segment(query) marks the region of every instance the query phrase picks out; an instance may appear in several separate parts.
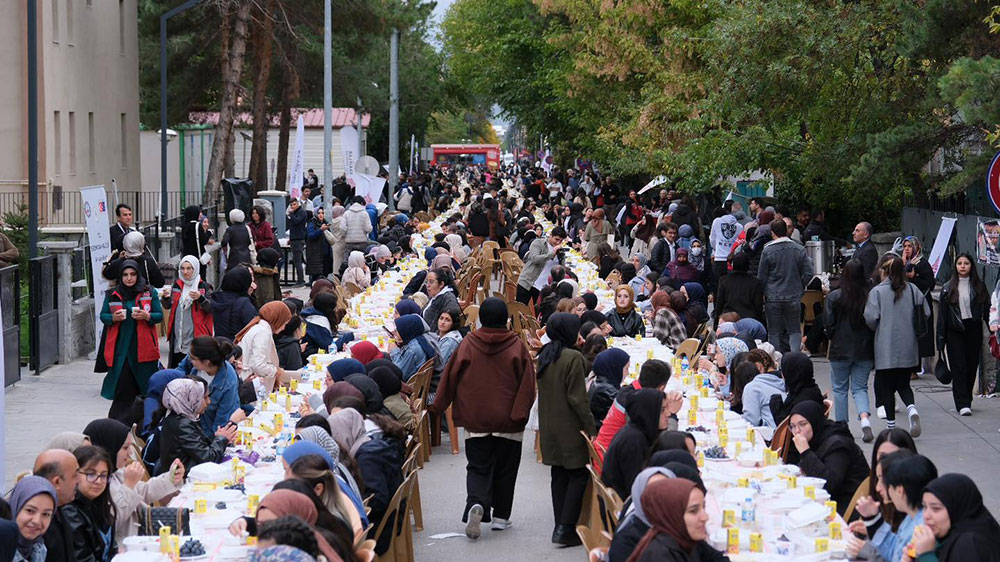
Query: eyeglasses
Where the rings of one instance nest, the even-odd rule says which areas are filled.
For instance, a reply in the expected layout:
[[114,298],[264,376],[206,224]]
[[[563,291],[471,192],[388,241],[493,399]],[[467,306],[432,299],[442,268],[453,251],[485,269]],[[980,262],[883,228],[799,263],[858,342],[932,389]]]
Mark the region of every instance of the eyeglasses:
[[86,472],[78,469],[78,473],[85,476],[86,480],[90,483],[95,483],[103,481],[106,482],[109,477],[109,473],[104,473]]
[[802,421],[796,424],[794,423],[789,423],[789,428],[794,431],[801,432],[811,427],[811,424],[807,421]]

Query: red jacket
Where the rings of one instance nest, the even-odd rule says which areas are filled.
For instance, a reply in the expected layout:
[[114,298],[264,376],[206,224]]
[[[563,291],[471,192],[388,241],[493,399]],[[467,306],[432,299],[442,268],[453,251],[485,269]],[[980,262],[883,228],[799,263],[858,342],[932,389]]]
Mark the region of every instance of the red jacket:
[[[626,425],[627,419],[625,411],[620,401],[616,398],[603,421],[597,437],[595,439],[596,448],[599,457],[603,460],[604,453],[609,448],[612,441],[619,431]],[[632,387],[637,390],[641,388],[637,379],[632,383]],[[619,391],[619,398],[623,396],[621,391]]]
[[254,240],[256,250],[275,247],[276,243],[273,231],[271,225],[266,221],[262,221],[256,225],[252,220],[246,222],[250,230]]
[[441,377],[433,407],[438,412],[444,412],[453,402],[453,415],[456,424],[473,433],[516,433],[524,431],[535,396],[535,376],[534,363],[528,349],[514,332],[504,329],[481,328],[469,334],[454,352]]
[[[137,362],[142,363],[160,360],[158,337],[155,324],[141,321],[135,322],[137,343]],[[121,326],[121,322],[114,322],[106,328],[106,338],[104,351],[106,364],[110,367],[114,364],[117,337]],[[152,294],[148,289],[137,296],[135,306],[139,306],[146,312],[152,312]],[[117,298],[120,303],[125,302],[120,293],[113,291],[110,298],[113,299]]]
[[[210,301],[207,300],[207,294],[211,287],[202,280],[199,284],[199,293],[205,298],[204,305],[192,306],[191,310],[194,327],[194,337],[213,335],[213,320],[211,312]],[[170,303],[170,311],[167,329],[167,337],[169,341],[172,337],[172,333],[174,325],[174,315],[178,308],[178,304],[181,297],[182,285],[180,280],[175,280],[171,290]]]

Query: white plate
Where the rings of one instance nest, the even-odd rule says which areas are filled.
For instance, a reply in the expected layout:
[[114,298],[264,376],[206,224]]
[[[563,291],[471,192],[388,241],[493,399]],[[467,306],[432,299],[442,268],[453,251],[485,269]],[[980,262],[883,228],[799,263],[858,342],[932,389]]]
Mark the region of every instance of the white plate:
[[206,497],[210,506],[220,502],[233,503],[246,501],[245,495],[242,490],[234,489],[217,489],[207,494]]

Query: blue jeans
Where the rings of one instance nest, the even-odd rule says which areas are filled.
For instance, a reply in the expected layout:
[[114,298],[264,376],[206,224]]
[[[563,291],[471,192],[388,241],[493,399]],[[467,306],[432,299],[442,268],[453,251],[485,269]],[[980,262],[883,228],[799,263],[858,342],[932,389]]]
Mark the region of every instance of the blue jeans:
[[873,360],[864,360],[858,361],[844,360],[842,361],[830,361],[831,369],[831,380],[834,403],[835,421],[847,421],[849,408],[847,400],[848,386],[859,414],[870,414],[870,408],[868,390],[868,378],[874,364]]

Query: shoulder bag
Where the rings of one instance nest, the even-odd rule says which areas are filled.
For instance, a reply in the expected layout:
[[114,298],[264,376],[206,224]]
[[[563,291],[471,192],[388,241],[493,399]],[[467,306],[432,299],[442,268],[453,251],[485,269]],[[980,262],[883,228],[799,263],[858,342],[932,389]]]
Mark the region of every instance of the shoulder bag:
[[158,536],[160,527],[170,527],[172,534],[185,535],[190,535],[190,511],[186,508],[159,507],[147,506],[140,511],[140,525],[139,534],[145,536]]
[[911,290],[912,301],[914,306],[913,317],[913,328],[918,339],[922,338],[929,332],[929,323],[928,318],[923,306],[918,306],[916,299],[915,289],[912,285],[908,284]]

